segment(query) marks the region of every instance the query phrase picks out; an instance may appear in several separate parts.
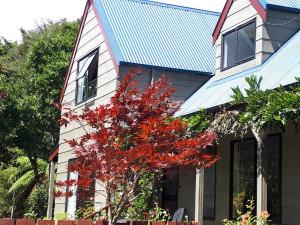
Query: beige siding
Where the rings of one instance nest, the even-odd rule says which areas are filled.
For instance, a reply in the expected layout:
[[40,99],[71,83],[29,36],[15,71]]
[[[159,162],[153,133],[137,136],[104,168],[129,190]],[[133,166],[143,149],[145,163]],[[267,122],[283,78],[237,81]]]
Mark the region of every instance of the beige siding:
[[185,215],[187,215],[190,221],[194,219],[195,211],[195,200],[196,174],[196,170],[194,169],[181,169],[179,174],[178,195],[178,208],[184,208],[185,210]]
[[268,59],[269,56],[275,52],[287,41],[297,32],[299,31],[300,27],[300,16],[296,13],[292,13],[274,10],[269,10],[267,13],[267,21],[264,26],[262,39],[264,40],[263,45],[264,52],[263,53],[264,60]]
[[[140,87],[145,87],[150,84],[152,80],[154,81],[158,79],[163,75],[165,75],[168,79],[170,83],[174,88],[175,86],[176,91],[173,96],[173,98],[177,101],[184,101],[189,97],[200,87],[209,79],[209,77],[197,74],[191,74],[178,72],[174,72],[154,69],[144,69],[143,73],[137,77],[137,81],[138,79]],[[132,67],[122,67],[120,71],[121,78],[122,76],[123,78],[127,71],[128,71],[134,68]]]
[[[114,68],[112,60],[102,34],[93,10],[89,10],[81,36],[73,65],[72,70],[63,99],[63,104],[69,104],[72,109],[78,112],[80,112],[88,103],[91,108],[101,104],[107,103],[115,91],[117,84],[117,73]],[[84,103],[76,105],[75,102],[75,97],[76,81],[78,60],[80,59],[95,49],[99,49],[98,81],[97,86],[97,94],[94,98],[89,100]],[[80,138],[84,132],[78,124],[73,123],[66,127],[62,127],[60,131],[60,148],[58,160],[57,180],[66,180],[67,176],[67,170],[68,160],[74,158],[73,153],[66,141],[75,138]],[[55,214],[64,213],[65,211],[66,198],[56,198]],[[98,204],[103,203],[102,199],[96,195],[96,201]],[[95,188],[99,188],[98,184]]]
[[296,133],[293,129],[287,129],[285,133],[283,133],[282,148],[282,224],[298,225],[300,220],[300,181],[299,177],[300,165],[300,132]]

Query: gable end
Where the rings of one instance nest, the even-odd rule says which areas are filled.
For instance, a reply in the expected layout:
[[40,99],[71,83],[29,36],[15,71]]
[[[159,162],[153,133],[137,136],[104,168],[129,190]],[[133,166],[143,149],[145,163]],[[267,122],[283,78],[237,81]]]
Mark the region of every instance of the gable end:
[[[234,1],[232,0],[227,0],[220,17],[214,30],[213,35],[213,43],[214,45],[216,41],[219,36],[224,23],[231,7]],[[267,14],[265,9],[262,6],[258,0],[250,0],[250,1],[252,5],[261,17],[263,20],[265,22],[267,18]]]

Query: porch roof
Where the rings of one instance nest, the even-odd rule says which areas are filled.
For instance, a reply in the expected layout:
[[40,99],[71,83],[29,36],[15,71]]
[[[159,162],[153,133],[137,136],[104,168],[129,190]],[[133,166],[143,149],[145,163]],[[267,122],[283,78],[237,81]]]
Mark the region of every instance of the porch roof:
[[221,79],[216,76],[212,78],[193,95],[182,105],[176,116],[182,116],[197,112],[200,108],[208,109],[223,105],[230,102],[233,93],[231,89],[238,86],[243,91],[248,86],[245,78],[249,76],[254,75],[258,77],[262,77],[261,90],[273,89],[282,86],[286,86],[296,82],[296,77],[300,77],[300,30],[293,37],[274,54],[261,66],[253,68],[231,76]]

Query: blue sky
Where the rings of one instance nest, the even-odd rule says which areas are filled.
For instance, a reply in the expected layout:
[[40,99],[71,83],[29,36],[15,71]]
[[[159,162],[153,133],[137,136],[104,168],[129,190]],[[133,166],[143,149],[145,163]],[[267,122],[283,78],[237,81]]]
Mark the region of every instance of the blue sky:
[[[74,20],[81,17],[84,7],[86,0],[14,0],[2,0],[0,4],[0,37],[4,37],[9,40],[15,41],[20,40],[21,36],[19,30],[21,27],[25,29],[30,29],[34,28],[36,24],[40,24],[50,19],[55,21],[60,19],[65,18],[69,20]],[[173,4],[182,5],[197,8],[205,9],[215,11],[221,11],[224,5],[225,0],[155,0],[158,1]]]

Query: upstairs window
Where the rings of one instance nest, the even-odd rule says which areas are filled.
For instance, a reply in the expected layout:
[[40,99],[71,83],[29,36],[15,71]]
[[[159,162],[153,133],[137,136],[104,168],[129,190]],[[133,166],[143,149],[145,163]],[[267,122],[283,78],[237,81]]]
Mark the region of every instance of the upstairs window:
[[97,95],[97,85],[98,63],[98,51],[92,53],[78,62],[78,74],[76,82],[76,103],[78,104],[87,100]]
[[223,36],[222,63],[222,69],[227,69],[235,66],[255,58],[255,53],[256,31],[256,21],[251,22],[238,28],[228,33]]

